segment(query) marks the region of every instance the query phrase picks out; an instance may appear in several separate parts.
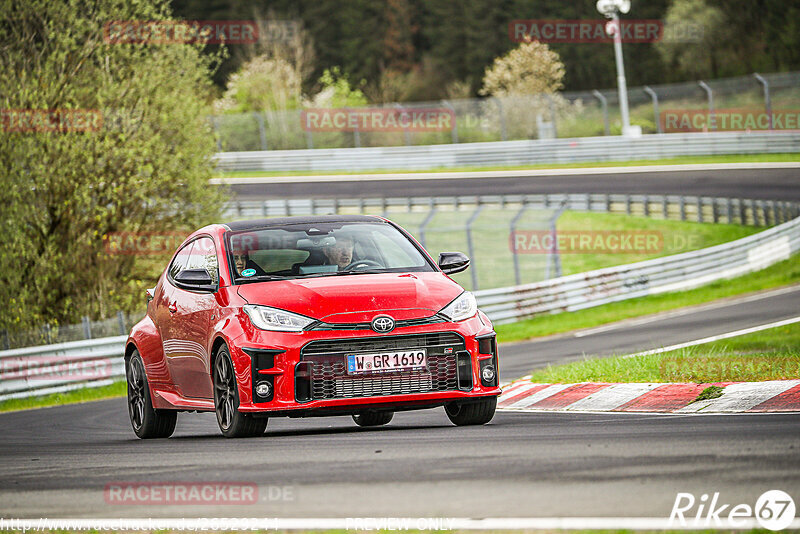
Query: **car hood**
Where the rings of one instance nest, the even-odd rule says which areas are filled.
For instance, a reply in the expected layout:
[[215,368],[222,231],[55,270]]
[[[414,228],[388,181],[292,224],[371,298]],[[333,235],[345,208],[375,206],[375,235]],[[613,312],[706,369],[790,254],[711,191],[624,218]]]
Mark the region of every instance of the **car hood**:
[[370,321],[378,312],[387,313],[399,320],[427,317],[439,311],[459,295],[464,289],[440,272],[421,272],[417,273],[381,273],[280,280],[238,285],[238,294],[249,303],[273,307],[334,323]]

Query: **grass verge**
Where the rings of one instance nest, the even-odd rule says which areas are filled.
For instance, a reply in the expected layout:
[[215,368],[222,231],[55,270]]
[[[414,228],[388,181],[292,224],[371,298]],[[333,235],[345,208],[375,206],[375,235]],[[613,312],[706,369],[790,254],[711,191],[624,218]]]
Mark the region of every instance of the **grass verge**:
[[721,280],[693,290],[655,295],[608,304],[578,311],[542,316],[514,323],[496,326],[499,342],[519,341],[586,328],[594,327],[622,320],[709,302],[720,299],[793,284],[800,281],[800,254],[795,254],[791,258],[759,271],[728,280]]
[[[660,354],[653,354],[631,357],[591,358],[575,363],[547,367],[532,374],[532,381],[539,383],[569,383],[589,381],[606,382],[671,382],[702,383],[777,380],[800,378],[800,322],[746,335]],[[700,395],[713,395],[716,391],[709,388]]]
[[94,388],[87,388],[79,389],[62,393],[57,393],[41,396],[18,399],[12,399],[0,402],[0,412],[6,412],[61,405],[86,402],[124,396],[127,394],[126,381],[119,381],[108,385]]
[[779,153],[775,154],[750,154],[706,156],[684,156],[673,158],[646,160],[582,162],[508,166],[448,167],[439,167],[421,170],[397,169],[382,169],[351,171],[344,170],[328,171],[241,171],[219,172],[215,174],[215,178],[235,178],[281,176],[332,175],[363,174],[414,173],[441,172],[466,172],[489,171],[558,169],[609,167],[618,167],[664,165],[728,163],[792,162],[800,162],[800,153]]

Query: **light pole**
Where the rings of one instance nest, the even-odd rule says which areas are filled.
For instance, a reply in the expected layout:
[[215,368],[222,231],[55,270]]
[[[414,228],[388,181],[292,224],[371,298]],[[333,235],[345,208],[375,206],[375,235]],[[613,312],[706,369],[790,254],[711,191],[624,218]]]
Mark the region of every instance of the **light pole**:
[[617,72],[617,77],[622,123],[622,134],[626,136],[637,136],[641,135],[641,127],[631,127],[630,123],[628,105],[627,90],[622,51],[622,34],[620,24],[619,13],[626,14],[630,11],[630,0],[598,0],[596,6],[598,11],[611,21],[606,26],[606,32],[613,37]]

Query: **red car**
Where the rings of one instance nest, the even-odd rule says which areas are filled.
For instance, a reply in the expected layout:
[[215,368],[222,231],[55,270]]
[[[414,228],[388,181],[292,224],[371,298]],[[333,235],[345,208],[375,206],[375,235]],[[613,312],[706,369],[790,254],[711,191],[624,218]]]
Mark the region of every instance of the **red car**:
[[483,425],[493,418],[499,393],[497,344],[491,322],[476,306],[475,298],[446,275],[466,270],[470,260],[461,253],[441,253],[437,265],[419,244],[399,226],[383,218],[368,216],[318,216],[281,218],[210,225],[194,232],[178,249],[155,287],[148,291],[148,314],[132,328],[125,351],[129,413],[134,432],[141,438],[169,437],[174,431],[178,411],[215,411],[223,436],[242,437],[263,434],[270,416],[351,415],[360,427],[389,424],[394,412],[442,406],[454,425]]

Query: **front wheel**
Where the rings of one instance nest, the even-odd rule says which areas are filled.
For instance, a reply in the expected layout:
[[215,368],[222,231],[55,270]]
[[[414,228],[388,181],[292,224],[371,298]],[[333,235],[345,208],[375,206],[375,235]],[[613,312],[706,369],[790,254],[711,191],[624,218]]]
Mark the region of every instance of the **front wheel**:
[[496,396],[476,402],[460,403],[455,402],[446,405],[445,410],[448,417],[452,423],[458,426],[481,425],[488,423],[493,417],[495,413],[497,402]]
[[132,427],[136,435],[141,439],[160,438],[169,438],[175,430],[177,418],[177,412],[173,410],[154,410],[143,362],[138,350],[134,350],[126,365],[128,411]]
[[268,418],[257,418],[250,414],[241,413],[238,409],[239,405],[238,387],[231,358],[227,347],[222,346],[217,353],[214,365],[213,375],[215,410],[219,427],[223,435],[228,438],[252,437],[263,434],[268,422]]
[[364,427],[381,426],[387,424],[393,419],[394,412],[365,412],[351,416],[358,426]]

